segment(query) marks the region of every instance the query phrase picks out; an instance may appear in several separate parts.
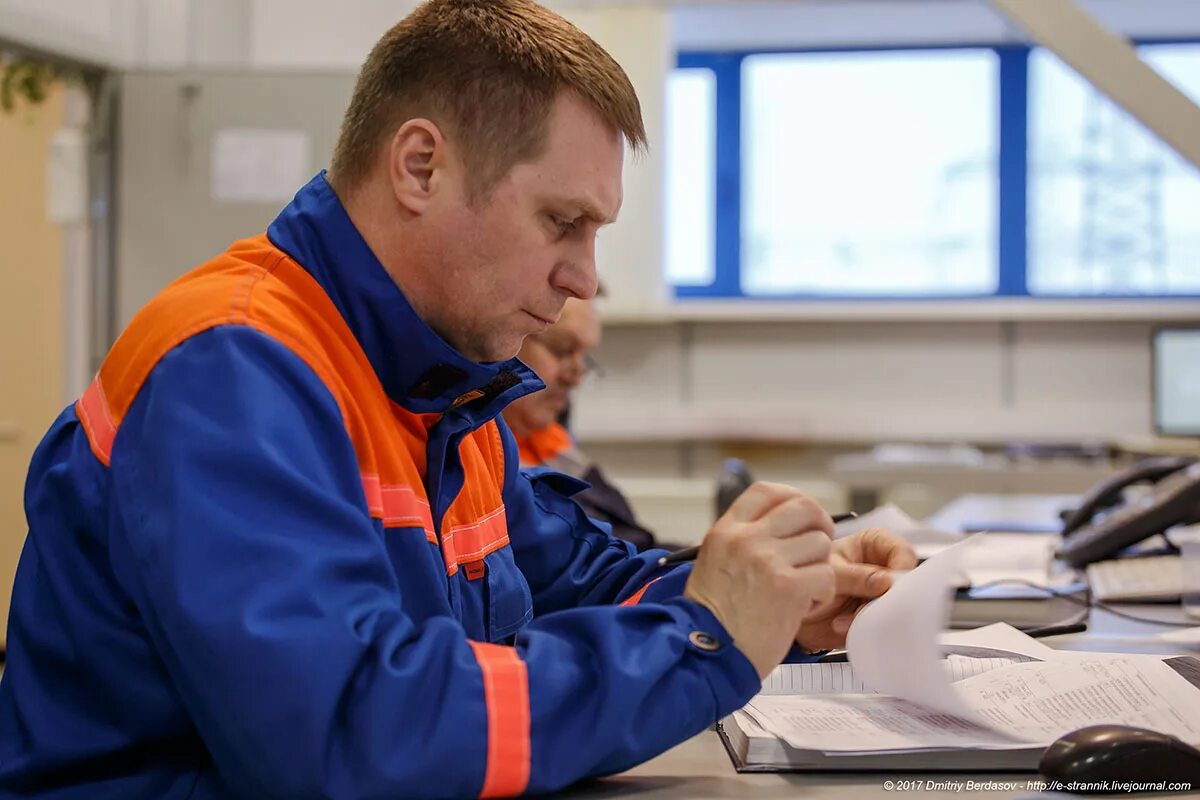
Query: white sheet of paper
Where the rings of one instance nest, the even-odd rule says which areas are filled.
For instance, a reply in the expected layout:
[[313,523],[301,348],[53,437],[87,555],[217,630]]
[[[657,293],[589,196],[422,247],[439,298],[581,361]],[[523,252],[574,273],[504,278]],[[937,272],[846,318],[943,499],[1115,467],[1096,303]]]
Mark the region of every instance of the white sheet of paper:
[[952,581],[959,570],[965,549],[970,548],[979,537],[975,536],[939,553],[897,580],[888,592],[868,605],[858,614],[847,635],[847,651],[856,673],[867,686],[882,694],[900,697],[931,709],[982,723],[955,692],[941,665],[942,652],[938,639],[948,620]]
[[311,176],[311,136],[304,131],[228,128],[216,132],[211,143],[211,194],[215,201],[237,203],[287,203]]
[[1008,579],[1024,580],[1041,586],[1048,585],[1054,550],[1061,538],[1058,534],[1012,533],[989,532],[978,536],[972,546],[964,552],[962,571],[969,585],[980,586],[986,583]]
[[754,698],[745,708],[763,728],[796,748],[832,752],[856,752],[946,748],[967,746],[1003,748],[1013,746],[1013,740],[956,716],[948,715],[892,697],[874,694],[844,694],[840,695],[761,695]]
[[[1071,730],[1102,723],[1134,725],[1170,733],[1189,743],[1200,744],[1200,692],[1157,656],[1105,654],[1054,650],[1002,622],[970,631],[939,632],[948,610],[947,584],[974,538],[953,547],[897,581],[891,591],[862,611],[847,637],[850,662],[782,665],[764,681],[764,689],[740,714],[738,719],[795,747],[835,754],[908,751],[967,747],[1004,749],[1044,746]],[[944,647],[973,649],[981,657],[941,656]]]
[[990,670],[979,664],[957,684],[963,703],[985,724],[977,725],[960,715],[951,716],[890,696],[874,694],[758,694],[746,708],[758,726],[797,748],[848,753],[960,747],[1015,748],[1047,745],[1069,731],[1095,724],[1113,723],[1139,726],[1168,733],[1192,744],[1200,743],[1200,693],[1162,660],[1140,656],[1126,657],[1093,654],[1084,658],[1069,656],[1061,660],[995,664]]
[[1200,693],[1161,659],[1093,654],[1090,658],[1021,663],[966,679],[956,686],[964,699],[992,727],[1006,731],[1025,740],[1047,745],[1064,733],[1091,725],[1111,723],[1131,725],[1168,733],[1194,745],[1200,741]]

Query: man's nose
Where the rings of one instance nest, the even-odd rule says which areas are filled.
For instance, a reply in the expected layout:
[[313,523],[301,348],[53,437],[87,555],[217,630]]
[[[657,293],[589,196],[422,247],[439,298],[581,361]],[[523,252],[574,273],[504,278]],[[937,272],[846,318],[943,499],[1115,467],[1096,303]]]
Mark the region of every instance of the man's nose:
[[553,273],[552,284],[561,292],[581,300],[590,300],[595,296],[598,284],[595,253],[595,237],[581,244]]
[[560,383],[570,389],[577,388],[582,382],[585,372],[584,353],[577,353],[560,362],[559,377]]

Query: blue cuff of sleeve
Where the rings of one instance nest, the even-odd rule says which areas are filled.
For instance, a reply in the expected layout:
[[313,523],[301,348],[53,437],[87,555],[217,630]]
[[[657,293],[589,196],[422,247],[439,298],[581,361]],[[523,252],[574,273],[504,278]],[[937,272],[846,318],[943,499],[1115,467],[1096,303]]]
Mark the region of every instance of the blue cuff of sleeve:
[[663,574],[648,586],[639,603],[661,603],[674,598],[681,597],[693,567],[690,562],[673,568]]
[[700,658],[710,662],[713,668],[704,670],[713,693],[719,719],[740,708],[761,690],[762,683],[753,665],[735,645],[729,633],[713,614],[704,606],[682,597],[677,597],[663,603],[677,612],[682,611],[689,629],[687,646]]

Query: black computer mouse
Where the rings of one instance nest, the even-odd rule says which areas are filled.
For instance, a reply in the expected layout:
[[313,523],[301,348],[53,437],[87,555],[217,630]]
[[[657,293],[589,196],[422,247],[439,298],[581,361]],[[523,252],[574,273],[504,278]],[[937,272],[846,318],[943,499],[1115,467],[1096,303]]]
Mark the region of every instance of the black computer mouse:
[[1066,734],[1050,745],[1039,762],[1039,772],[1048,779],[1065,783],[1076,782],[1130,781],[1135,782],[1190,782],[1193,787],[1200,787],[1200,751],[1171,735],[1137,727],[1108,724],[1087,727]]

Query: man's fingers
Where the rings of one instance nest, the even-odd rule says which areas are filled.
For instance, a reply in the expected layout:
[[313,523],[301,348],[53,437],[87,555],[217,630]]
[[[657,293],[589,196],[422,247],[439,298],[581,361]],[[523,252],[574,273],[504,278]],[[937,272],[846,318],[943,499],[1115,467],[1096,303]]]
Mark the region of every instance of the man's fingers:
[[841,634],[845,634],[850,628],[859,611],[866,606],[860,605],[855,607],[852,611],[845,612],[835,617],[831,624],[831,627],[835,633]]
[[788,537],[777,542],[775,546],[779,548],[779,552],[789,565],[798,567],[810,564],[827,562],[831,552],[831,541],[822,531],[810,531],[800,535]]
[[774,507],[798,495],[796,490],[785,485],[766,482],[755,482],[734,501],[726,513],[727,517],[740,522],[751,522],[760,518]]
[[905,540],[883,529],[871,528],[860,533],[863,558],[864,563],[883,565],[892,570],[910,570],[917,566],[917,557],[911,545]]
[[833,571],[828,563],[812,563],[798,568],[797,577],[804,581],[809,590],[810,607],[804,610],[806,614],[810,614],[816,608],[833,602],[836,596],[836,579]]
[[892,577],[887,569],[875,565],[849,563],[835,559],[833,563],[837,594],[843,596],[871,599],[880,596],[892,586]]
[[802,532],[819,531],[831,538],[835,529],[830,517],[815,501],[803,495],[795,495],[770,509],[759,522],[771,536],[778,538],[790,537]]

